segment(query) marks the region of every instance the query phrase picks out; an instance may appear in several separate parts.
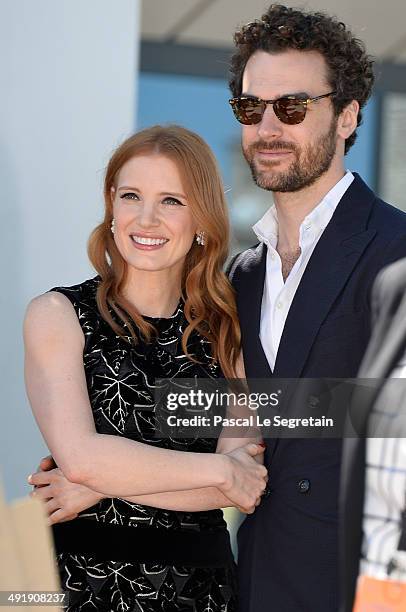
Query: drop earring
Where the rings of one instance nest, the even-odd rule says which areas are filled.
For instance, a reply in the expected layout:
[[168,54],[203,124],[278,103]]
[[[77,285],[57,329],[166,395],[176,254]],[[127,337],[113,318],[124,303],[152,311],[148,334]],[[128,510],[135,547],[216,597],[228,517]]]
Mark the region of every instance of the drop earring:
[[115,232],[115,219],[113,218],[111,223],[111,227],[110,228],[113,235]]
[[198,245],[203,246],[205,245],[205,233],[204,231],[200,231],[196,233],[196,237],[195,238]]

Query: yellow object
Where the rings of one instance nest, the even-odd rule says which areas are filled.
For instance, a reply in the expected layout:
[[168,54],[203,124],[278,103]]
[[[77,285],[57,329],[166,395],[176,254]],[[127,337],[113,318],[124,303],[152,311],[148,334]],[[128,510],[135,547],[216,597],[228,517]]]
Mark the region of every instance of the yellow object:
[[[18,597],[24,597],[23,593],[36,591],[36,597],[40,597],[40,592],[60,592],[60,585],[54,555],[51,531],[47,524],[47,518],[42,504],[39,500],[28,498],[23,498],[7,504],[5,500],[2,487],[0,482],[0,591],[7,591],[19,593]],[[24,606],[25,611],[39,612],[41,610],[56,611],[60,612],[61,608],[57,604],[53,606]],[[9,608],[1,605],[0,610],[15,610],[16,606],[11,604]],[[26,594],[26,599],[21,601],[29,601]]]

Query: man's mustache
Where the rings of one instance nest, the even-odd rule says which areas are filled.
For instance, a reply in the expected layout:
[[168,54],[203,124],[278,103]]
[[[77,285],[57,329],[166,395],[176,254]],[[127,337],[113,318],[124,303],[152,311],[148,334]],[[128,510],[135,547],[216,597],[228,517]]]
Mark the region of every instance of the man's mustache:
[[248,151],[253,152],[259,150],[279,151],[279,150],[296,152],[296,146],[292,143],[281,141],[268,142],[260,140],[248,146]]

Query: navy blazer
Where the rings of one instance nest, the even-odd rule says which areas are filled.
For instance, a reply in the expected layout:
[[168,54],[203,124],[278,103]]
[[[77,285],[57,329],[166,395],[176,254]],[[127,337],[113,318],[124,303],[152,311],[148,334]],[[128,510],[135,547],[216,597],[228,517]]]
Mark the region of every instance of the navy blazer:
[[[284,378],[309,377],[350,378],[356,376],[370,336],[370,293],[374,279],[381,268],[406,255],[406,214],[377,198],[359,176],[355,174],[355,179],[342,198],[313,252],[292,302],[281,339],[273,374],[266,359],[259,337],[262,296],[266,269],[266,246],[260,244],[236,256],[230,265],[229,275],[235,289],[242,334],[242,342],[247,378],[279,377]],[[269,494],[261,503],[254,514],[247,517],[240,528],[238,537],[239,555],[240,612],[332,612],[338,610],[338,490],[341,453],[341,440],[329,440],[267,439],[265,462],[269,471]]]

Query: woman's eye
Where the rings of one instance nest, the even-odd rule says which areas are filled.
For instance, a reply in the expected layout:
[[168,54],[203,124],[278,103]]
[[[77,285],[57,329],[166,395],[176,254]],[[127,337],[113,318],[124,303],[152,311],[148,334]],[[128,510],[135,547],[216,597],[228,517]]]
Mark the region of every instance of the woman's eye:
[[181,201],[176,198],[172,197],[168,197],[163,200],[163,202],[164,204],[185,206],[184,205]]
[[127,193],[123,193],[120,197],[121,199],[134,200],[139,200],[138,195],[133,192],[125,192]]

